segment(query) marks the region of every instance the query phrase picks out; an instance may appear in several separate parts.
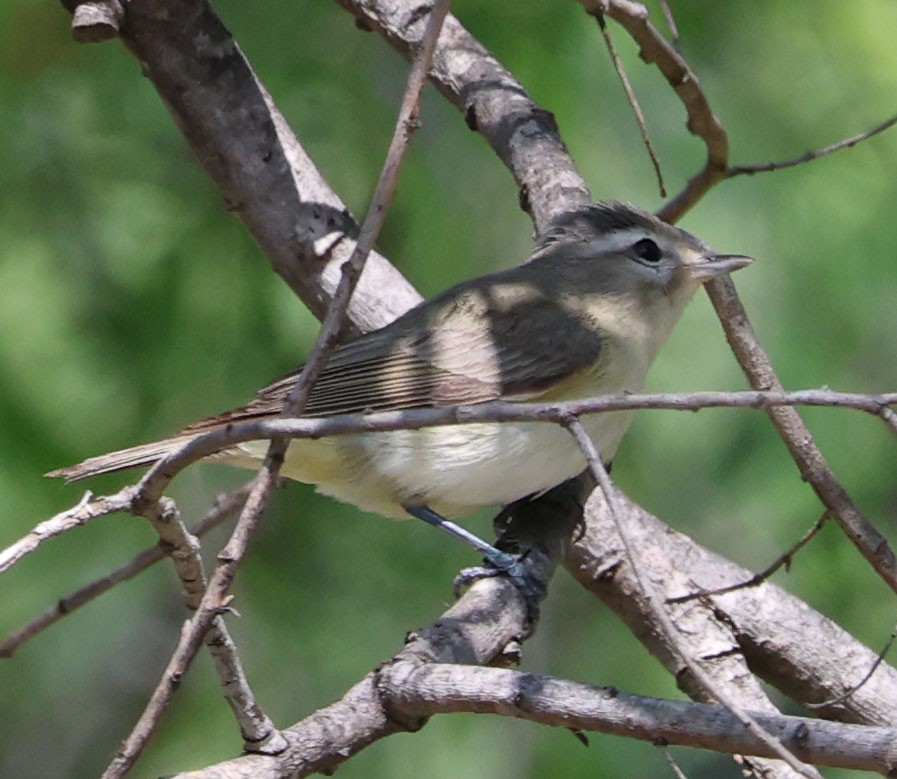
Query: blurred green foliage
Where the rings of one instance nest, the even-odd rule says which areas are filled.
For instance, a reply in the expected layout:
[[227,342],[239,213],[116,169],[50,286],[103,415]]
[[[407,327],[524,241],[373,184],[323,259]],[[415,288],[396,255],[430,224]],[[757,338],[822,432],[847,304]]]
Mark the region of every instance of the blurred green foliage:
[[[42,479],[42,472],[86,456],[162,435],[190,420],[244,401],[257,387],[300,362],[315,336],[315,322],[280,282],[199,169],[150,85],[120,45],[80,46],[71,43],[67,15],[56,2],[5,0],[0,9],[0,485],[3,547],[78,499],[82,490]],[[736,279],[760,335],[788,386],[883,392],[897,388],[897,251],[892,241],[897,209],[897,133],[892,131],[851,150],[795,169],[724,182],[682,224],[722,250],[750,253],[759,261]],[[337,697],[369,668],[398,649],[405,631],[434,619],[449,600],[452,575],[475,560],[466,550],[415,524],[375,521],[292,483],[277,495],[235,589],[242,618],[230,620],[259,700],[279,724],[289,724]],[[729,3],[694,0],[674,5],[685,51],[730,134],[734,164],[787,158],[863,130],[895,111],[897,5],[889,0]],[[173,645],[184,614],[172,572],[165,563],[64,620],[0,664],[0,776],[95,777],[133,724]],[[820,508],[761,412],[641,412],[613,471],[627,492],[672,525],[747,566],[762,567],[818,517]],[[216,7],[329,181],[357,215],[362,215],[386,147],[406,72],[403,60],[375,35],[362,33],[337,5],[312,0],[218,1]],[[646,154],[595,27],[575,3],[456,1],[454,11],[557,118],[562,134],[594,194],[656,207],[660,202]],[[452,108],[431,90],[380,246],[428,296],[461,279],[525,258],[531,230],[506,170]],[[647,745],[595,735],[584,750],[567,733],[496,718],[457,716],[434,719],[422,732],[377,744],[339,770],[344,777],[668,776],[666,762]],[[526,646],[524,668],[641,693],[678,696],[669,678],[620,624],[559,573],[537,634]],[[111,569],[154,539],[134,518],[111,517],[50,543],[2,578],[0,630],[12,630],[73,588]],[[836,528],[829,528],[777,580],[877,648],[895,620],[895,601]],[[895,541],[895,443],[882,425],[855,412],[813,409],[805,415],[847,489],[888,537]],[[207,659],[201,658],[187,680],[134,776],[153,776],[233,756],[241,747]],[[704,296],[693,304],[649,378],[652,390],[729,389],[744,385]],[[704,150],[683,128],[684,113],[657,72],[643,65],[624,33],[614,30],[673,191],[700,166]],[[239,483],[243,473],[202,465],[179,478],[173,492],[187,518],[197,518],[217,492]],[[678,751],[689,777],[739,776],[727,757]],[[102,493],[124,483],[121,476],[95,480],[90,489]],[[468,524],[487,534],[487,514]]]

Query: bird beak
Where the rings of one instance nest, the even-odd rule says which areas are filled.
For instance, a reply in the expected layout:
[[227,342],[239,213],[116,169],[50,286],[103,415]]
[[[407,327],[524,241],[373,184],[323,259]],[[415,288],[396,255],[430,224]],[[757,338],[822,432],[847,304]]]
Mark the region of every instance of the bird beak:
[[687,267],[692,279],[702,283],[712,278],[738,270],[747,266],[754,262],[753,258],[744,255],[726,254],[716,254],[706,256],[700,261]]

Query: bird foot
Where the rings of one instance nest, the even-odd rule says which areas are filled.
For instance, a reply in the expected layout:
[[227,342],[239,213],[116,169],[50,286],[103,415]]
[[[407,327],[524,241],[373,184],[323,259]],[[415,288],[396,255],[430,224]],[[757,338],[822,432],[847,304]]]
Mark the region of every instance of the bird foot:
[[494,549],[495,554],[486,554],[484,561],[485,565],[462,569],[454,580],[453,589],[456,599],[468,587],[479,579],[500,576],[507,576],[521,594],[527,607],[527,618],[532,625],[538,621],[540,610],[540,602],[544,598],[546,590],[544,582],[530,572],[524,555],[520,557]]

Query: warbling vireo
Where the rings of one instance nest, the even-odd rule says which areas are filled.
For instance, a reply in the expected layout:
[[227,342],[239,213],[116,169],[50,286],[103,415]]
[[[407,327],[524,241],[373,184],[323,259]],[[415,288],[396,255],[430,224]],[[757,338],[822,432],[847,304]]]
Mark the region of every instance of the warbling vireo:
[[[313,389],[303,415],[317,417],[339,414],[504,401],[560,401],[642,389],[647,370],[700,283],[750,264],[748,256],[716,254],[699,239],[627,204],[608,202],[560,216],[540,237],[528,263],[464,282],[409,311],[389,325],[335,349]],[[551,423],[470,424],[390,432],[369,432],[291,442],[281,474],[316,486],[320,492],[392,518],[412,514],[436,525],[433,513],[453,516],[483,505],[503,505],[546,490],[580,473],[587,464],[569,432]],[[95,457],[48,474],[72,481],[115,470],[151,464],[198,435],[234,421],[277,416],[296,375],[292,374],[262,389],[247,405],[192,424],[173,438]],[[633,413],[619,411],[589,415],[582,420],[606,463],[612,459]],[[257,469],[267,449],[267,441],[246,443],[215,455],[215,460]]]

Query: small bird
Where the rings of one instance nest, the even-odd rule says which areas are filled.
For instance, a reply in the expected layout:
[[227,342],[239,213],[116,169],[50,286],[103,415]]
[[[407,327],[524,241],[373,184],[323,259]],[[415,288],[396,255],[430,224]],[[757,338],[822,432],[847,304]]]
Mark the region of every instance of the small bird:
[[[386,327],[366,334],[334,350],[313,388],[303,414],[308,417],[506,401],[559,401],[641,390],[648,370],[690,298],[704,281],[749,265],[749,256],[717,254],[694,236],[628,204],[605,202],[561,215],[539,237],[529,262],[466,281],[415,307]],[[415,516],[446,529],[444,517],[463,514],[479,506],[504,505],[547,490],[584,471],[586,460],[571,435],[558,425],[536,422],[470,424],[292,440],[281,471],[283,476],[317,486],[318,491],[387,517]],[[297,374],[293,372],[259,391],[248,404],[189,425],[172,438],[94,457],[46,475],[73,481],[108,472],[152,464],[195,437],[233,422],[277,417]],[[583,423],[605,462],[611,461],[632,418],[632,412],[618,411],[584,416]],[[237,445],[209,459],[257,469],[267,452],[267,440]]]

